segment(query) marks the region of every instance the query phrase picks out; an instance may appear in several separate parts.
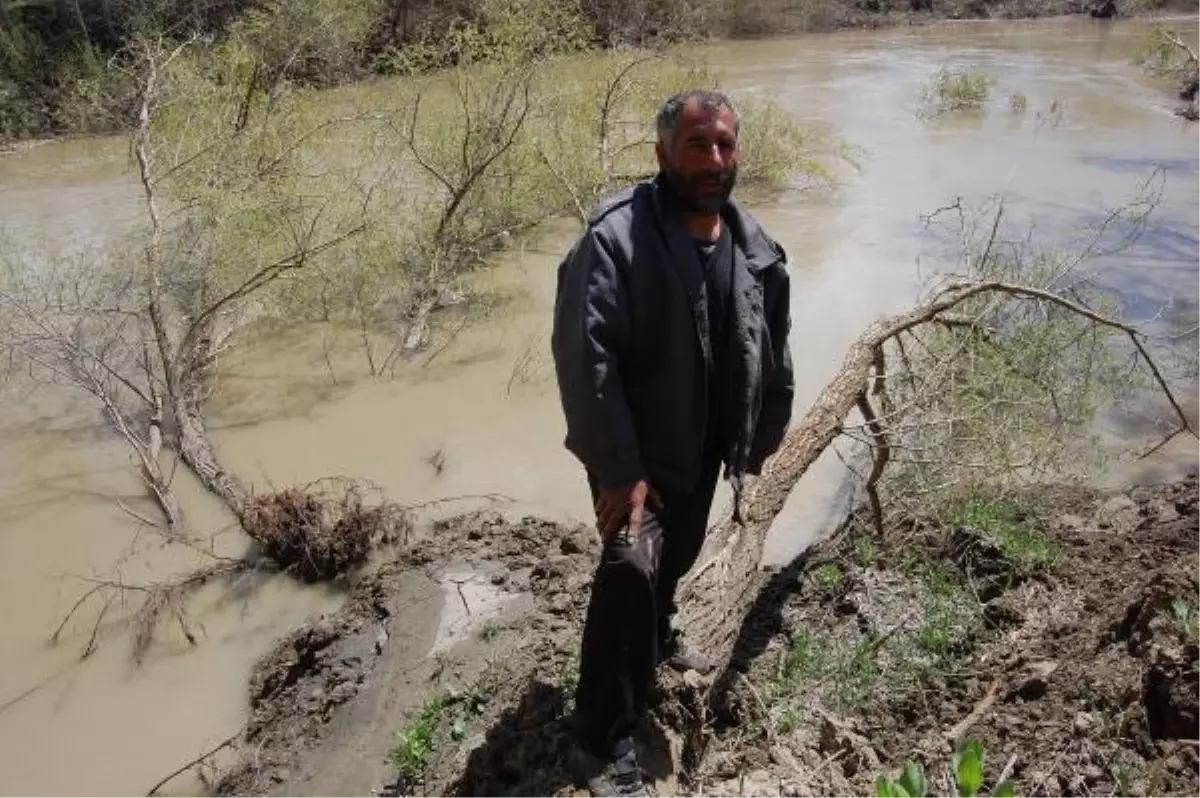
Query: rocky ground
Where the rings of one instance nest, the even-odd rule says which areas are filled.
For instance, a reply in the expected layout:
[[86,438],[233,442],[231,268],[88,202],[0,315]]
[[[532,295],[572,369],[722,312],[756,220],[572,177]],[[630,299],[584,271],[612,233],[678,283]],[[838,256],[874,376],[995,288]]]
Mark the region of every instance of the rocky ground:
[[[899,526],[881,540],[854,523],[771,576],[725,681],[730,686],[711,717],[703,757],[685,773],[672,773],[663,739],[650,727],[643,734],[644,763],[662,794],[875,794],[877,777],[896,774],[907,759],[921,764],[932,794],[951,792],[948,762],[968,739],[983,743],[985,793],[1007,779],[1019,794],[1197,794],[1197,482],[1192,479],[1111,496],[1066,489],[1038,491],[1013,507],[983,504],[969,508],[961,524]],[[569,794],[575,791],[566,769],[578,636],[598,547],[591,530],[483,513],[439,523],[428,536],[359,580],[345,609],[290,634],[258,666],[250,687],[251,719],[236,762],[213,786],[223,794]],[[448,638],[412,619],[444,617],[460,598],[460,632]],[[480,585],[496,594],[484,609]]]

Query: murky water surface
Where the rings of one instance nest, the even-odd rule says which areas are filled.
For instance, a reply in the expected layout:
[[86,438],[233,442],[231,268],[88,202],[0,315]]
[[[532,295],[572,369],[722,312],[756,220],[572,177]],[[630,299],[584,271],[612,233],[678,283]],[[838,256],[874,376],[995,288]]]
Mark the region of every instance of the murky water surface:
[[[1014,223],[1033,224],[1042,239],[1067,244],[1107,209],[1132,198],[1157,168],[1165,172],[1163,196],[1151,229],[1135,248],[1098,264],[1102,281],[1119,289],[1135,317],[1197,315],[1198,132],[1171,115],[1171,99],[1130,64],[1146,26],[1058,20],[1028,23],[974,24],[710,46],[706,52],[736,93],[775,97],[816,129],[860,147],[862,169],[833,194],[789,192],[756,211],[793,258],[793,338],[801,409],[837,369],[847,344],[869,320],[910,303],[927,272],[932,243],[918,217],[962,197],[968,204],[1002,192]],[[127,642],[114,636],[83,664],[77,655],[91,634],[94,612],[69,628],[57,648],[46,643],[58,620],[100,575],[137,583],[189,567],[195,555],[142,533],[116,503],[142,500],[126,454],[79,401],[44,393],[0,407],[0,757],[0,791],[7,793],[137,793],[243,724],[247,670],[280,633],[340,601],[333,589],[300,589],[282,580],[260,580],[202,595],[196,611],[206,633],[196,648],[168,635],[140,670],[131,667]],[[386,381],[363,379],[361,356],[351,350],[325,361],[319,335],[285,331],[227,361],[220,380],[214,438],[229,467],[261,487],[338,474],[370,478],[400,502],[492,493],[510,497],[514,508],[562,518],[587,518],[588,500],[579,468],[561,447],[563,427],[554,386],[544,378],[554,268],[573,233],[565,224],[519,252],[510,252],[484,286],[510,299],[502,319],[465,331],[431,363]],[[127,148],[119,139],[47,144],[0,160],[0,226],[57,247],[94,243],[125,229],[140,213]],[[942,63],[979,67],[997,80],[992,113],[925,125],[913,115],[921,85]],[[831,455],[818,464],[794,494],[768,545],[769,560],[790,557],[838,511],[839,466]],[[193,528],[212,534],[219,549],[235,553],[243,545],[220,510],[181,475],[181,494]],[[1108,477],[1156,479],[1195,461],[1195,446],[1182,439],[1155,458]],[[1114,447],[1145,431],[1133,423],[1113,423]],[[1005,98],[1018,91],[1029,98],[1025,115],[1010,115]],[[427,462],[436,451],[445,458],[440,474]],[[1195,387],[1189,386],[1186,403],[1195,412]],[[123,617],[115,606],[105,622]]]

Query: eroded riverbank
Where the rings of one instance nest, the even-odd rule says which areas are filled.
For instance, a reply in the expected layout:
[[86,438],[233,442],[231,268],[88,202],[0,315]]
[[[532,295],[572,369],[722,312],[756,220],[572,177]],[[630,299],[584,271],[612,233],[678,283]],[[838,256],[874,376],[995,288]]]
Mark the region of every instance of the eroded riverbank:
[[[965,737],[985,743],[990,787],[1008,778],[1017,793],[1194,795],[1199,781],[1193,735],[1197,724],[1196,569],[1197,482],[1195,477],[1115,495],[1049,486],[1026,493],[1011,516],[976,514],[974,526],[901,525],[879,539],[864,517],[771,574],[745,623],[730,673],[714,677],[726,690],[717,700],[705,756],[684,772],[672,771],[669,739],[650,721],[638,734],[644,762],[660,794],[813,795],[870,793],[878,776],[897,772],[909,758],[922,764],[932,781]],[[598,543],[590,529],[483,514],[454,519],[358,584],[347,607],[288,636],[256,668],[249,693],[253,720],[217,790],[224,794],[572,795],[569,765],[575,653]],[[411,634],[414,594],[439,595],[436,579],[462,584],[466,571],[510,598],[511,609],[490,615],[481,601],[461,643],[424,657],[432,636]],[[473,600],[460,596],[468,614]]]

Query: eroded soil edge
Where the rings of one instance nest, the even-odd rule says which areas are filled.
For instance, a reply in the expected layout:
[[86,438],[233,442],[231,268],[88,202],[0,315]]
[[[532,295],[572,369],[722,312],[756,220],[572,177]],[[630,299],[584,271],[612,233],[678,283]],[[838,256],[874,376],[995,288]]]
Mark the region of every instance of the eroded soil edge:
[[[969,737],[985,744],[989,787],[1004,769],[1020,794],[1197,794],[1197,483],[1194,476],[1173,484],[1104,495],[1073,489],[1040,489],[1023,499],[1006,537],[969,525],[931,526],[913,522],[879,540],[857,521],[773,574],[743,631],[727,696],[711,719],[703,759],[689,774],[671,774],[653,729],[644,731],[645,764],[660,791],[718,794],[873,794],[878,775],[895,772],[907,758],[920,762],[938,792],[953,745]],[[250,687],[251,719],[237,764],[215,785],[220,793],[254,793],[563,794],[573,791],[566,767],[578,639],[597,553],[594,532],[533,519],[507,520],[497,513],[479,513],[439,523],[431,535],[360,580],[345,607],[286,636],[257,666]],[[463,638],[429,656],[438,609],[465,573],[512,598],[496,613],[472,615],[471,593],[461,593],[468,630]]]

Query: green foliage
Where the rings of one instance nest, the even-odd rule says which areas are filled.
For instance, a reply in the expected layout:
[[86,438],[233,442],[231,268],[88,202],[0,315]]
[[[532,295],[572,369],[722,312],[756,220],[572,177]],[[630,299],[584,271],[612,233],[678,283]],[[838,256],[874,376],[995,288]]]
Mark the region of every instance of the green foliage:
[[964,69],[941,67],[932,77],[922,89],[919,115],[926,119],[952,113],[958,113],[982,110],[989,98],[992,82],[989,76]]
[[[1101,316],[1121,320],[1115,300],[1086,279],[1084,263],[1096,254],[1118,252],[1135,239],[1157,199],[1153,180],[1133,202],[1112,211],[1102,224],[1083,232],[1073,252],[1040,248],[1027,233],[1014,236],[997,208],[982,213],[958,205],[929,223],[935,231],[943,225],[962,261],[959,271],[966,280],[1029,287],[1047,296],[983,291],[961,302],[943,322],[916,327],[887,348],[889,406],[903,409],[891,423],[892,457],[881,484],[889,513],[949,521],[978,495],[1001,501],[1032,482],[1086,477],[1102,464],[1103,447],[1096,446],[1096,418],[1100,409],[1136,395],[1149,375],[1140,356],[1107,328],[1049,298],[1070,287],[1071,302]],[[1016,556],[1037,568],[1051,565],[1055,548],[1034,531],[1001,522],[1002,531]]]
[[918,648],[932,656],[934,665],[943,664],[956,648],[976,630],[980,621],[977,605],[950,569],[939,563],[921,565],[919,573],[922,579],[923,593],[921,603],[921,613],[922,621],[913,638]]
[[1025,94],[1018,92],[1011,95],[1009,99],[1009,103],[1010,111],[1015,115],[1020,115],[1025,113],[1028,108],[1028,99]]
[[434,738],[449,702],[445,694],[440,694],[427,700],[414,720],[404,729],[397,734],[398,742],[391,752],[392,761],[398,769],[402,778],[409,782],[419,782],[423,777],[429,764],[429,757],[434,749]]
[[420,784],[432,763],[431,759],[440,746],[448,741],[458,743],[465,739],[472,719],[479,718],[494,697],[500,679],[506,678],[490,664],[477,679],[464,691],[450,690],[429,697],[406,727],[397,733],[397,743],[390,752],[391,760],[398,770],[401,782],[407,788]]
[[[742,182],[778,185],[802,178],[818,183],[829,183],[832,179],[829,163],[817,155],[819,151],[810,134],[790,115],[774,102],[749,98],[738,103],[741,128],[739,146],[741,167],[739,178]],[[848,160],[848,152],[838,153],[844,159]]]
[[169,213],[170,263],[165,291],[184,317],[196,315],[207,301],[237,290],[273,264],[284,263],[297,251],[317,250],[255,288],[253,316],[242,302],[229,307],[228,323],[239,326],[275,310],[298,285],[286,278],[310,269],[316,272],[342,255],[324,244],[363,230],[371,178],[361,174],[362,165],[341,160],[331,143],[350,133],[351,121],[312,101],[307,92],[279,86],[269,93],[255,80],[257,56],[248,43],[233,38],[215,49],[185,49],[163,72],[160,102],[151,113],[151,143],[156,153],[157,187]]
[[478,0],[475,12],[468,18],[459,19],[442,30],[431,30],[418,40],[406,43],[401,47],[389,46],[374,57],[373,69],[382,74],[419,75],[450,66],[467,66],[472,64],[546,58],[585,49],[593,32],[577,0]]
[[1168,616],[1182,639],[1189,644],[1194,645],[1200,642],[1200,617],[1195,606],[1190,602],[1182,598],[1175,598],[1170,605]]
[[573,696],[578,685],[580,664],[577,653],[573,653],[560,665],[555,674],[554,681],[566,696]]
[[376,3],[359,0],[264,0],[252,5],[231,23],[226,33],[226,39],[240,41],[252,51],[258,64],[265,70],[266,80],[272,84],[284,79],[299,79],[311,84],[335,83],[359,75],[365,41],[376,16]]
[[951,766],[960,795],[966,798],[971,798],[976,795],[983,784],[983,759],[984,753],[982,744],[977,741],[967,741],[952,755]]
[[917,763],[910,760],[905,762],[901,772],[895,780],[883,775],[879,776],[876,783],[876,795],[880,798],[913,798],[926,796],[928,787],[921,766]]
[[1185,40],[1175,31],[1159,26],[1146,36],[1139,48],[1135,57],[1135,62],[1149,73],[1174,79],[1190,73],[1194,74],[1197,67],[1196,60],[1186,46]]
[[784,678],[801,682],[811,681],[822,676],[829,664],[825,655],[827,651],[818,646],[818,640],[808,631],[799,631],[792,636],[789,649],[785,659]]
[[550,196],[556,198],[562,208],[584,223],[598,199],[621,187],[655,173],[657,167],[654,153],[655,117],[660,105],[670,94],[696,85],[712,85],[716,78],[705,65],[674,55],[650,51],[620,51],[589,54],[581,58],[561,61],[539,81],[539,100],[529,143],[543,171],[551,178]]
[[[966,741],[954,751],[951,758],[950,771],[954,778],[957,795],[968,798],[979,795],[985,784],[984,747],[980,741]],[[895,779],[884,774],[878,777],[876,783],[876,795],[880,798],[923,798],[929,794],[929,787],[920,763],[908,759]],[[994,798],[1008,798],[1015,794],[1014,785],[1006,780],[992,787],[988,794]]]
[[828,590],[835,590],[839,588],[843,585],[845,578],[845,574],[839,566],[833,563],[826,563],[817,567],[813,572],[813,576],[814,580],[819,587]]
[[1052,569],[1061,555],[1061,549],[1055,541],[1034,526],[1014,503],[1003,501],[988,501],[976,500],[966,503],[954,516],[954,522],[959,525],[973,526],[986,532],[996,540],[1004,553],[1019,569],[1029,572]]

